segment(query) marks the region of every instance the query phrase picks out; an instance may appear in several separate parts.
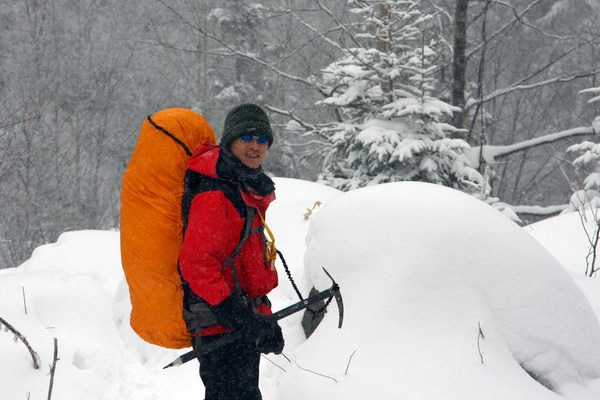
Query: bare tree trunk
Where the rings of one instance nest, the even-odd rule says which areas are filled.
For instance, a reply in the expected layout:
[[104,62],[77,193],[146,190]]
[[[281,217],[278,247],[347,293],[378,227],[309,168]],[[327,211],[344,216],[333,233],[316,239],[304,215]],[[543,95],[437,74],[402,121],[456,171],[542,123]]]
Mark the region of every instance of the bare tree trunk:
[[457,0],[455,10],[455,23],[453,65],[452,103],[452,105],[461,108],[462,112],[454,114],[454,126],[461,128],[466,127],[466,113],[464,112],[465,104],[466,74],[467,62],[466,58],[467,36],[467,24],[468,0]]
[[[377,50],[384,54],[389,54],[391,51],[391,31],[390,33],[391,26],[389,5],[383,3],[379,5],[379,19],[384,22],[383,26],[376,27],[376,42]],[[387,102],[393,102],[393,80],[388,76],[380,76],[381,84],[380,84],[383,95]]]

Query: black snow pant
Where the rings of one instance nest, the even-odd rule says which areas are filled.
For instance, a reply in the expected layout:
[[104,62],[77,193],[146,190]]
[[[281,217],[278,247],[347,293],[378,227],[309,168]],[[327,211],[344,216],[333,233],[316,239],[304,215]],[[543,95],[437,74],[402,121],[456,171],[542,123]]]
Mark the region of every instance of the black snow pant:
[[[205,387],[205,400],[263,400],[259,387],[259,373],[260,353],[257,349],[255,344],[240,340],[233,342],[199,357],[200,365],[200,376]],[[197,337],[193,347],[201,347],[203,343],[209,343],[222,335]]]

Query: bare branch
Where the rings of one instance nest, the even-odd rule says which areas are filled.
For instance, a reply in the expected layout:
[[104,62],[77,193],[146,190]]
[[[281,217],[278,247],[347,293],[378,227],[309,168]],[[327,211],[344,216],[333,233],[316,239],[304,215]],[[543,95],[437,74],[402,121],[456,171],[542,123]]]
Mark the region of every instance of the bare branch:
[[338,383],[338,381],[334,378],[330,376],[325,375],[302,367],[295,361],[295,362],[298,367],[299,368],[304,371],[309,372],[316,375],[333,380],[334,382]]
[[[321,133],[321,130],[334,125],[330,123],[326,124],[313,124],[306,122],[295,115],[292,111],[279,109],[271,106],[265,106],[268,110],[277,114],[285,116],[294,121],[298,123],[301,127],[305,129],[307,134],[313,135],[321,138],[327,140],[328,138]],[[310,144],[328,145],[328,143],[317,142],[313,142]],[[310,143],[304,143],[301,145],[306,145]]]
[[295,121],[301,126],[307,130],[310,131],[317,131],[318,129],[315,125],[311,124],[300,119],[294,115],[292,111],[287,110],[283,110],[273,107],[269,106],[265,106],[268,110],[277,114],[285,116]]
[[322,10],[329,15],[336,24],[344,30],[344,32],[348,34],[351,39],[355,44],[358,47],[362,47],[362,44],[360,42],[350,30],[336,18],[333,14],[327,7],[322,4],[321,0],[317,0],[317,3]]
[[26,316],[28,312],[27,309],[27,305],[26,301],[25,290],[24,286],[22,286],[22,291],[24,307],[25,314]]
[[350,355],[345,372],[345,375],[349,374],[348,373],[349,367],[353,357],[355,355],[356,351],[355,349],[351,355]]
[[[309,86],[315,89],[325,97],[328,96],[319,87],[309,80],[287,73],[266,62],[247,52],[239,50],[235,48],[218,37],[210,33],[196,25],[191,23],[175,9],[162,0],[156,0],[164,6],[176,16],[187,26],[193,30],[213,40],[218,43],[231,53],[214,53],[214,55],[229,56],[238,56],[254,62],[264,67],[280,76]],[[209,54],[205,51],[201,51],[196,49],[188,49],[180,48],[160,42],[160,44],[176,50],[197,53]]]
[[575,208],[579,216],[582,227],[586,235],[590,247],[586,256],[586,276],[591,277],[598,271],[595,267],[597,256],[597,248],[600,237],[600,222],[597,215],[594,215],[595,228],[594,229],[593,237],[591,236],[586,227],[587,218],[585,208],[586,201],[590,206],[590,212],[592,208],[591,200],[586,192],[583,193],[584,199],[579,198],[580,191],[577,195],[581,204],[578,206],[571,201],[571,205]]
[[[515,23],[523,17],[523,15],[530,11],[533,7],[543,0],[536,0],[517,15],[510,21],[486,38],[486,39],[475,45],[467,51],[465,53],[465,58],[467,59],[474,55],[479,49],[485,45],[485,43],[493,39],[498,36],[509,28]],[[432,74],[438,72],[443,69],[448,67],[452,64],[453,60],[447,62],[439,65],[431,71]]]
[[8,123],[8,122],[3,125],[0,125],[0,129],[5,129],[11,127],[13,127],[22,123],[23,123],[39,119],[39,116],[35,116],[35,117],[24,118],[24,119],[13,122]]
[[480,345],[480,341],[481,339],[485,339],[484,334],[481,327],[481,323],[479,321],[478,326],[478,331],[477,346],[480,357],[481,363],[484,364],[483,354],[482,353]]
[[54,338],[54,351],[53,362],[51,366],[50,367],[50,380],[48,394],[47,400],[51,400],[51,397],[54,383],[54,379],[57,361],[59,360],[58,355],[58,343],[57,338]]
[[496,1],[496,3],[507,7],[512,10],[515,17],[516,21],[520,22],[521,24],[530,28],[538,32],[544,36],[551,38],[563,40],[568,39],[576,38],[577,36],[564,37],[551,34],[545,32],[538,27],[530,23],[524,18],[520,15],[518,13],[515,7],[511,4],[506,2],[500,1]]
[[504,32],[514,24],[518,21],[522,20],[523,16],[530,11],[539,3],[544,0],[535,0],[526,7],[519,13],[515,13],[515,17],[501,27],[495,32],[488,36],[487,39],[479,43],[468,50],[466,54],[467,58],[468,58],[478,51],[486,42],[492,40]]
[[[597,258],[597,253],[598,243],[600,239],[600,226],[598,222],[596,222],[594,235],[592,243],[589,252],[588,257],[586,257],[588,267],[589,277],[593,277],[598,270],[599,269],[595,267]],[[589,261],[589,257],[591,257],[591,261]]]
[[275,366],[280,369],[284,372],[287,372],[284,368],[274,362],[274,361],[267,357],[263,354],[261,354],[261,357],[265,359]]
[[[336,48],[341,51],[346,51],[352,55],[353,57],[367,68],[371,70],[375,73],[381,76],[385,75],[385,71],[382,70],[373,65],[359,56],[357,52],[350,49],[340,44],[325,37],[324,39],[330,44]],[[363,48],[363,46],[354,35],[350,32],[346,26],[342,24],[333,16],[332,12],[319,2],[318,3],[322,10],[329,14],[332,19],[336,22],[338,28],[342,30],[351,37],[356,47]],[[294,13],[292,13],[298,20],[303,26],[312,32],[317,34],[318,30],[313,27],[307,22]]]
[[29,352],[31,356],[33,361],[33,365],[35,369],[40,369],[40,362],[38,354],[35,352],[27,340],[22,334],[6,321],[0,317],[0,326],[4,326],[15,335],[16,339],[20,340],[26,347]]
[[323,32],[316,32],[314,36],[304,42],[300,44],[292,51],[278,59],[277,64],[281,64],[291,58],[298,53],[303,49],[315,41],[319,39],[323,39],[329,42],[329,39],[325,36],[328,34],[340,30],[341,28],[337,26]]

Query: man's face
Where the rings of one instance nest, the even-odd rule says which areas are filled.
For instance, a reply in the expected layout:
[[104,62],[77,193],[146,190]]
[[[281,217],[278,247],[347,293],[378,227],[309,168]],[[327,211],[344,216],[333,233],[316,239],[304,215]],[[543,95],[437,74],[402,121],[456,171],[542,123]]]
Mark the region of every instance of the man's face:
[[261,165],[265,158],[268,150],[268,141],[265,143],[260,143],[256,136],[249,135],[245,135],[241,138],[238,138],[233,141],[230,148],[232,154],[239,159],[241,163],[247,167],[254,169],[258,168]]

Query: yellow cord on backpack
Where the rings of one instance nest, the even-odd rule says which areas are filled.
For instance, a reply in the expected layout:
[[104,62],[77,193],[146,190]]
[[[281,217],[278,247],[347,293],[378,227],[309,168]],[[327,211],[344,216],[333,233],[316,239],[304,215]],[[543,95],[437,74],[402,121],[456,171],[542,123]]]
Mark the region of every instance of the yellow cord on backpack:
[[275,240],[274,236],[272,232],[268,226],[261,212],[257,210],[260,218],[264,226],[269,238],[265,237],[266,245],[266,256],[270,266],[273,271],[275,268],[275,261],[277,257],[277,250],[275,244]]

